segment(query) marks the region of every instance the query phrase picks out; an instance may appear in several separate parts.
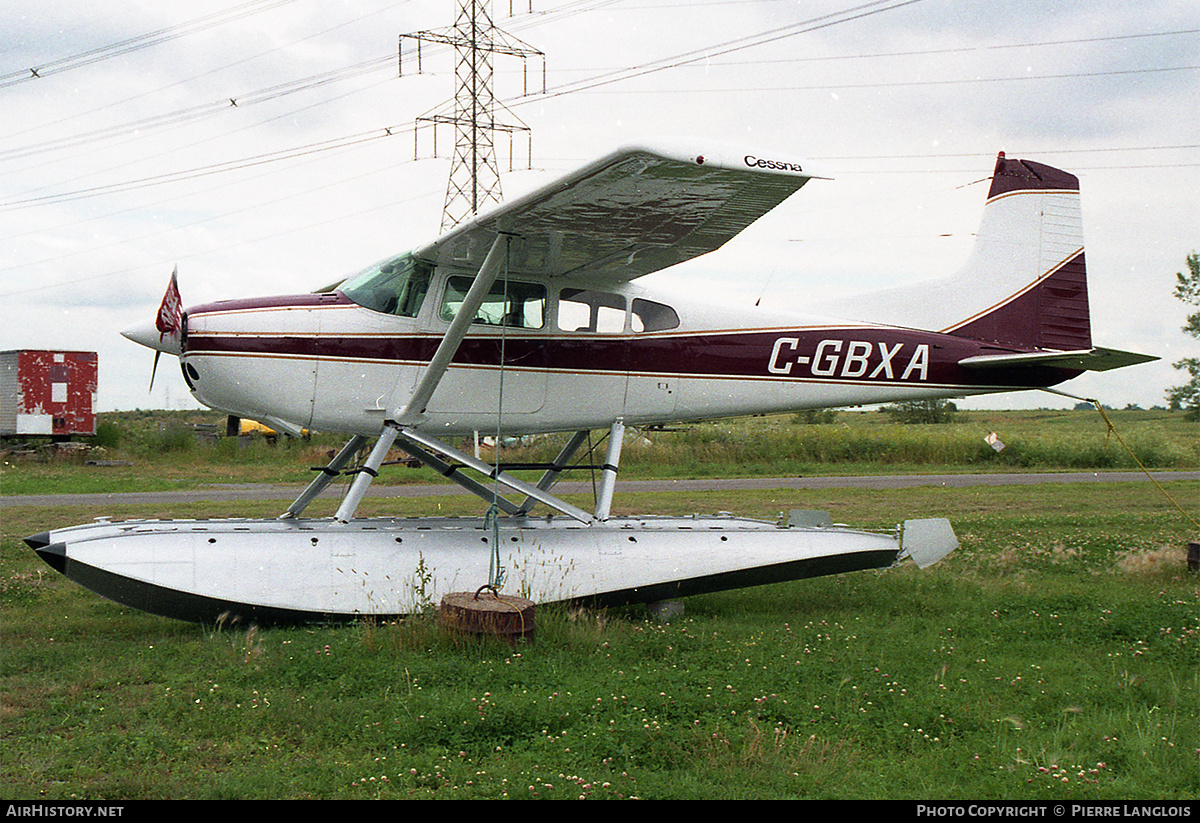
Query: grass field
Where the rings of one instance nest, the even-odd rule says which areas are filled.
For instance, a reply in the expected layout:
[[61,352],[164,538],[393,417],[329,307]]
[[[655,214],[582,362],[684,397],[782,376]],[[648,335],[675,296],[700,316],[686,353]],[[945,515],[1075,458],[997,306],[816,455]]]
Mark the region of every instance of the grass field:
[[[943,425],[903,425],[876,411],[842,410],[831,424],[804,424],[787,415],[687,424],[668,431],[631,432],[621,457],[622,478],[780,476],[962,472],[1051,471],[1090,469],[1200,469],[1200,425],[1186,420],[1182,412],[1130,410],[1108,412],[1114,429],[1095,411],[960,412],[955,423]],[[198,424],[223,433],[225,419],[210,412],[142,412],[102,414],[97,449],[70,453],[75,458],[49,459],[45,450],[7,456],[0,468],[0,488],[4,495],[189,489],[212,483],[305,484],[312,478],[312,466],[324,464],[345,438],[328,435],[270,445],[259,438],[198,438],[194,430]],[[504,450],[504,460],[551,460],[563,442],[559,436],[534,439],[531,445]],[[398,468],[383,473],[377,483],[432,483],[429,471]],[[994,431],[1006,446],[999,453],[984,441]],[[79,468],[85,457],[102,465]],[[603,462],[602,444],[594,462]],[[472,443],[458,444],[470,452]]]
[[[1200,482],[1180,481],[1008,487],[618,494],[618,510],[643,513],[731,512],[770,518],[789,508],[824,508],[850,523],[886,523],[909,517],[950,516],[963,545],[940,564],[922,572],[910,566],[689,598],[683,616],[659,623],[638,607],[600,612],[540,607],[535,642],[515,646],[445,635],[427,615],[397,623],[285,629],[197,626],[136,613],[103,600],[54,573],[19,541],[24,535],[94,517],[276,515],[280,503],[106,505],[101,513],[71,503],[7,506],[0,527],[0,796],[13,799],[260,798],[626,798],[1193,799],[1200,794],[1200,578],[1185,569],[1186,543],[1200,538]],[[750,455],[772,437],[778,452],[800,429],[831,437],[835,426],[798,426],[786,418],[733,422],[721,442],[695,429],[677,435],[737,452],[742,473],[772,476],[786,464],[754,462]],[[188,445],[174,462],[127,445],[122,487],[201,484],[218,457]],[[96,467],[31,463],[4,467],[5,496],[51,488],[87,491]],[[972,413],[970,437],[987,428],[1012,445],[1034,442],[1038,430],[1057,425],[1060,441],[1081,425],[1075,420],[1022,420]],[[1142,429],[1113,415],[1124,440],[1155,442],[1196,466],[1196,440],[1160,418]],[[980,471],[968,461],[808,463],[808,473]],[[361,514],[479,513],[470,497],[367,501]],[[300,483],[306,474],[278,456],[274,468],[244,472],[252,446],[230,453],[229,479]],[[885,438],[917,437],[870,418],[850,421]]]

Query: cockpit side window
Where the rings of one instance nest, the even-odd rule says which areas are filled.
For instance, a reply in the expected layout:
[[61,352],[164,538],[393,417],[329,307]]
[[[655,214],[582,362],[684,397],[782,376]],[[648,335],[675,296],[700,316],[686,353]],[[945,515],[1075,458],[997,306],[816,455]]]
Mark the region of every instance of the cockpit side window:
[[561,330],[572,331],[618,334],[625,331],[626,307],[625,300],[621,295],[591,290],[565,288],[560,291],[558,311],[558,325]]
[[680,324],[678,316],[674,309],[667,305],[639,298],[635,298],[632,302],[631,323],[634,332],[648,332],[663,331],[677,328]]
[[[544,285],[514,281],[497,281],[492,286],[472,321],[476,324],[533,329],[540,329],[545,325],[546,291]],[[451,321],[458,312],[473,281],[472,277],[450,276],[447,280],[440,313],[442,320]]]
[[348,279],[338,289],[357,304],[371,310],[403,317],[416,317],[428,291],[433,269],[431,265],[415,259],[408,253],[376,265]]

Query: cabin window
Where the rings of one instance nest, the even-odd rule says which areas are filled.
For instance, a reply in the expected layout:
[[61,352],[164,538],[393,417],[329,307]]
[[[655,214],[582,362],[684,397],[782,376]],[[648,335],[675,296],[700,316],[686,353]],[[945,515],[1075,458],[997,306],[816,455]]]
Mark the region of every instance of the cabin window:
[[[545,321],[546,291],[543,285],[513,281],[497,281],[493,285],[476,313],[473,323],[496,326],[504,326],[528,329],[542,329]],[[452,320],[458,312],[473,281],[472,277],[448,276],[441,309],[441,318],[447,321]]]
[[558,327],[565,331],[608,333],[622,333],[625,329],[625,299],[620,295],[591,290],[563,289],[560,293],[558,312]]
[[360,306],[375,311],[405,317],[415,317],[420,309],[428,290],[433,270],[431,265],[414,259],[409,253],[382,262],[346,280],[340,287],[340,291]]
[[636,298],[632,301],[631,323],[633,332],[650,332],[670,330],[679,327],[679,318],[674,309],[667,305],[644,299]]

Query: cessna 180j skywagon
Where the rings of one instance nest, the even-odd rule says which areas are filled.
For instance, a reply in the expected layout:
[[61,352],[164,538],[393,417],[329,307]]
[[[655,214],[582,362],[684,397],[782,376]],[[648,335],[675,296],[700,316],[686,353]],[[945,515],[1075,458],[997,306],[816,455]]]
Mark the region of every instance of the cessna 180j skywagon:
[[[906,557],[925,567],[958,545],[946,520],[913,520],[879,532],[834,525],[826,513],[797,511],[778,524],[729,516],[627,517],[610,514],[625,427],[1048,387],[1081,374],[1155,359],[1092,346],[1077,177],[1039,163],[998,157],[973,253],[951,280],[867,296],[810,314],[716,305],[659,295],[637,285],[637,278],[717,249],[816,176],[807,162],[716,147],[629,146],[318,293],[225,301],[182,309],[173,279],[156,321],[124,332],[132,340],[179,357],[188,388],[206,406],[285,430],[345,431],[351,439],[278,520],[100,521],[32,536],[26,541],[57,570],[102,595],[152,613],[206,622],[225,614],[261,622],[350,619],[411,613],[444,593],[477,586],[482,577],[534,601],[648,602],[691,593],[893,565]],[[476,518],[355,518],[363,493],[395,447],[483,497],[489,516]],[[538,480],[501,464],[489,464],[450,443],[475,434],[564,433],[565,445]],[[555,485],[575,460],[599,476],[593,509],[583,509],[555,494]],[[342,473],[352,477],[333,519],[302,517],[306,506]],[[575,457],[594,429],[608,432],[603,458]]]

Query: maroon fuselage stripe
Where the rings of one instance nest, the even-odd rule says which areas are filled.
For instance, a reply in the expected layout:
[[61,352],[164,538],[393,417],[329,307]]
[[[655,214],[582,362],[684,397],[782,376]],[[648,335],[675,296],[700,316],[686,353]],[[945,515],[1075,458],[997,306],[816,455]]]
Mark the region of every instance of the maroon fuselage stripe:
[[[623,336],[576,338],[522,336],[465,338],[453,360],[457,365],[495,367],[502,361],[509,368],[578,372],[610,372],[737,379],[754,378],[822,380],[914,385],[1049,386],[1077,375],[1078,371],[1056,368],[1035,368],[971,370],[957,364],[964,357],[1013,351],[949,335],[890,329],[856,328],[848,329],[806,329],[665,336]],[[237,355],[417,363],[429,362],[440,340],[437,336],[353,337],[191,334],[187,337],[186,355]]]

